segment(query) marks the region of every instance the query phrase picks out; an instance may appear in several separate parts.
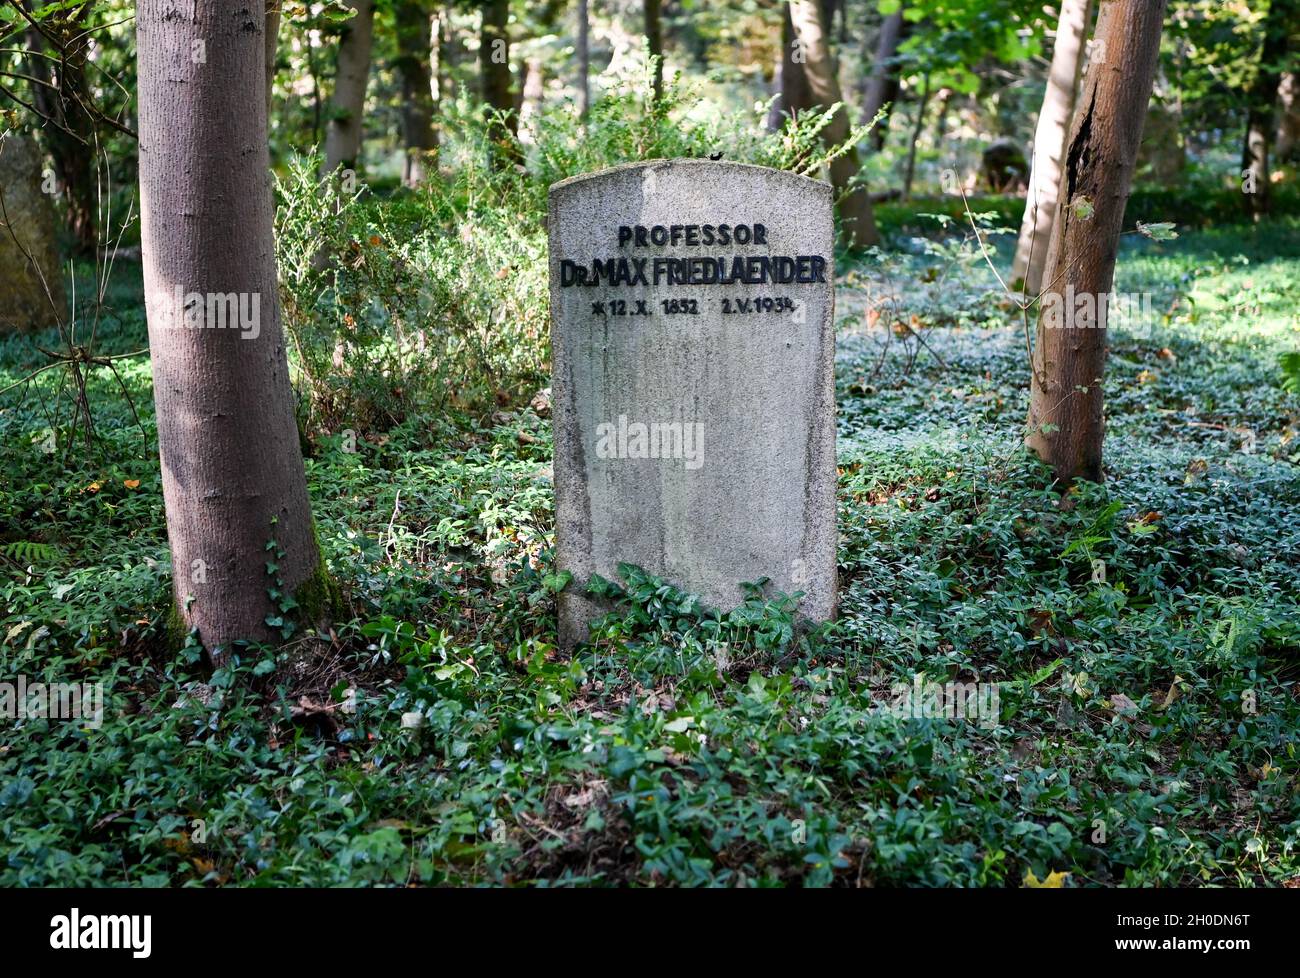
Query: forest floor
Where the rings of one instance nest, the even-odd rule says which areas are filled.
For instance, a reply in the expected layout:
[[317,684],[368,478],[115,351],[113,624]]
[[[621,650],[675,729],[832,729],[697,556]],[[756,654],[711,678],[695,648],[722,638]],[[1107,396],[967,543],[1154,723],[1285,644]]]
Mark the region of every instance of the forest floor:
[[[115,361],[140,423],[107,368],[93,370],[89,390],[100,442],[45,453],[59,370],[0,402],[4,456],[0,500],[0,680],[103,682],[106,712],[99,728],[39,719],[0,723],[0,885],[417,883],[932,885],[1300,885],[1296,736],[1300,721],[1300,398],[1283,390],[1277,355],[1299,346],[1300,226],[1293,218],[1264,229],[1209,229],[1166,242],[1127,240],[1116,289],[1154,294],[1155,328],[1114,334],[1107,386],[1107,482],[1058,497],[1020,446],[1028,380],[1022,326],[976,257],[911,239],[902,257],[860,263],[841,282],[838,368],[842,617],[831,627],[800,637],[780,600],[756,601],[723,619],[707,616],[669,588],[633,574],[619,614],[570,659],[555,653],[549,419],[526,406],[480,422],[419,416],[346,452],[340,436],[315,441],[306,465],[321,544],[348,604],[330,632],[294,635],[280,648],[244,648],[214,674],[195,648],[166,640],[169,571],[147,357]],[[97,339],[103,353],[126,353],[146,345],[137,267],[124,269]],[[979,717],[901,716],[899,688],[950,682],[982,684]],[[46,363],[31,336],[0,342],[0,387]]]

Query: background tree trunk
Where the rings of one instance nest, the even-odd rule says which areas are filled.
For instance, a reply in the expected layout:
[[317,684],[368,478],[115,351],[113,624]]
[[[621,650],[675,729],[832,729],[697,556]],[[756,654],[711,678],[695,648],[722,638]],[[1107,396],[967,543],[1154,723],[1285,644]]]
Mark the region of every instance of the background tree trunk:
[[1064,155],[1086,53],[1086,42],[1093,0],[1062,0],[1050,70],[1035,133],[1030,177],[1025,209],[1011,273],[1012,280],[1023,280],[1026,295],[1037,295],[1040,287],[1055,216]]
[[348,0],[356,14],[345,23],[339,44],[334,88],[331,95],[326,137],[324,172],[330,175],[340,166],[356,170],[364,134],[364,107],[372,53],[374,8],[372,0]]
[[1186,168],[1187,158],[1182,115],[1178,97],[1158,71],[1143,131],[1143,140],[1138,159],[1138,173],[1143,179],[1164,186],[1171,186],[1181,179]]
[[274,98],[274,81],[277,73],[278,43],[278,35],[281,18],[281,0],[266,0],[265,55],[266,87],[266,103],[268,132],[271,127],[272,113]]
[[577,9],[576,52],[578,75],[578,100],[579,118],[586,120],[590,107],[590,85],[589,78],[590,66],[589,43],[589,19],[588,0],[578,0]]
[[[909,27],[903,16],[902,6],[898,10],[884,18],[877,41],[871,69],[863,95],[862,123],[869,123],[883,107],[891,107],[897,101],[900,89],[900,67],[897,61],[898,47],[906,37]],[[869,136],[871,142],[878,153],[883,147],[887,131],[888,111]]]
[[945,86],[938,91],[936,98],[937,104],[933,132],[933,143],[935,147],[940,147],[947,134],[947,120],[953,93],[952,89]]
[[[1102,379],[1106,352],[1105,298],[1111,291],[1117,248],[1158,59],[1165,0],[1107,0],[1101,7],[1096,36],[1104,42],[1103,52],[1090,69],[1071,129],[1056,216],[1046,264],[1048,270],[1034,348],[1027,445],[1051,466],[1056,480],[1064,485],[1076,478],[1101,481],[1104,428]],[[1096,301],[1097,315],[1078,314],[1071,296],[1091,296]],[[1065,295],[1069,303],[1051,301],[1052,295]]]
[[542,57],[533,55],[524,60],[524,79],[521,92],[519,116],[520,141],[532,145],[535,141],[544,99],[544,67]]
[[[33,105],[44,121],[40,130],[53,164],[67,224],[76,252],[94,256],[98,246],[97,129],[92,111],[93,97],[87,83],[86,60],[94,34],[86,29],[91,5],[85,4],[43,18],[40,30],[30,28],[27,37],[33,56],[28,59],[31,76],[39,81],[32,85]],[[51,52],[57,60],[39,56]]]
[[780,129],[786,116],[797,116],[813,106],[813,99],[805,71],[805,59],[792,23],[790,5],[783,3],[782,49],[777,71],[779,88],[779,95],[769,117],[769,124],[774,129]]
[[[817,0],[791,0],[789,6],[791,21],[806,60],[802,66],[813,100],[824,109],[842,101],[834,64],[828,46],[821,7]],[[851,186],[851,181],[862,168],[855,148],[840,156],[830,164],[831,181],[837,192],[839,214],[847,242],[853,247],[866,247],[878,243],[879,239],[869,194],[864,184]],[[851,134],[847,107],[842,106],[822,133],[828,146],[841,144]]]
[[660,0],[644,0],[644,24],[648,55],[654,59],[652,71],[652,88],[654,99],[657,103],[663,95],[663,44]]
[[919,98],[907,154],[901,197],[903,201],[909,200],[914,178],[917,151],[924,124],[926,110],[930,99],[930,77],[927,73],[923,79],[922,88]]
[[398,0],[394,8],[398,55],[396,66],[401,83],[401,117],[404,155],[403,170],[403,185],[415,188],[424,181],[430,155],[437,147],[433,121],[434,115],[431,69],[433,37],[431,15],[423,0]]
[[[137,37],[142,258],[162,475],[177,613],[211,651],[238,639],[271,639],[266,618],[281,611],[267,592],[279,580],[287,595],[320,578],[320,557],[314,537],[279,314],[265,104],[265,11],[260,3],[234,12],[224,0],[192,0],[181,18],[172,0],[139,0],[136,16]],[[196,328],[193,315],[210,294],[239,294],[257,330],[219,327],[203,312],[198,321],[211,328]],[[191,60],[192,41],[205,42],[206,64]]]
[[1253,183],[1254,192],[1244,194],[1247,210],[1258,220],[1271,210],[1271,195],[1269,153],[1275,104],[1287,58],[1289,35],[1300,26],[1300,0],[1271,0],[1264,22],[1264,35],[1255,82],[1248,93],[1247,127],[1243,145],[1242,165],[1243,179]]
[[461,61],[462,48],[447,10],[440,10],[437,16],[437,42],[439,51],[438,62],[438,84],[439,100],[453,101],[456,96],[457,84],[454,69]]
[[44,329],[67,322],[68,306],[63,264],[60,260],[54,208],[49,195],[42,191],[44,157],[34,137],[19,130],[10,130],[0,137],[0,200],[3,204],[3,214],[0,218],[0,330],[0,337],[10,332]]
[[1296,149],[1300,146],[1300,74],[1294,71],[1283,72],[1278,91],[1278,101],[1279,121],[1275,144],[1277,160],[1281,163],[1295,162],[1297,155]]
[[523,160],[517,141],[518,118],[515,108],[509,46],[509,0],[488,0],[483,6],[480,33],[480,67],[482,82],[482,97],[494,114],[489,124],[490,160],[494,166],[515,165]]

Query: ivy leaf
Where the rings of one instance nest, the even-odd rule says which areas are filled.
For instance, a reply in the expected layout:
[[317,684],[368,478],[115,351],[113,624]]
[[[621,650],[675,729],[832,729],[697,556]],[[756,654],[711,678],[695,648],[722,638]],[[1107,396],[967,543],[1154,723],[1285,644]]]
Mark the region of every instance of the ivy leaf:
[[573,576],[571,572],[567,571],[561,571],[561,572],[545,575],[542,579],[543,588],[550,593],[560,593],[572,580]]

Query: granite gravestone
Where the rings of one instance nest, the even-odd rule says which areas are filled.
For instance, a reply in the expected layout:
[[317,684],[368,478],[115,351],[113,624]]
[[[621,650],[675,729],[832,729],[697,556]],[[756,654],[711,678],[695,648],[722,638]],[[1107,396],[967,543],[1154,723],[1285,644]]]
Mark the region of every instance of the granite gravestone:
[[793,173],[731,163],[681,159],[628,165],[555,183],[549,194],[549,262],[552,323],[557,565],[574,578],[559,596],[560,642],[566,648],[586,638],[588,623],[609,609],[585,588],[594,573],[617,583],[619,563],[635,564],[725,611],[745,600],[740,583],[770,579],[769,591],[803,592],[798,613],[813,622],[828,619],[835,610],[836,579],[834,349],[831,187]]

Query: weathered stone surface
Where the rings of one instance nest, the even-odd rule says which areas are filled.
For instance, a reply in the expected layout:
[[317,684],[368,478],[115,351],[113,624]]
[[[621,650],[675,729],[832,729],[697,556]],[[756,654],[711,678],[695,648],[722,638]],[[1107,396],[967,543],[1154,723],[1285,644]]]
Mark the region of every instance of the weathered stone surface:
[[28,136],[12,132],[0,139],[0,191],[3,195],[3,209],[0,213],[0,330],[30,330],[52,326],[66,317],[67,309],[62,268],[58,253],[55,215],[50,197],[42,192],[42,159],[35,142]]
[[740,583],[769,577],[771,591],[804,592],[799,613],[816,622],[834,614],[836,586],[832,223],[830,186],[786,172],[699,159],[637,163],[557,183],[550,190],[549,219],[558,566],[575,577],[559,599],[561,643],[567,647],[585,638],[589,621],[608,610],[585,593],[592,573],[617,582],[620,561],[638,565],[725,610],[744,601]]

